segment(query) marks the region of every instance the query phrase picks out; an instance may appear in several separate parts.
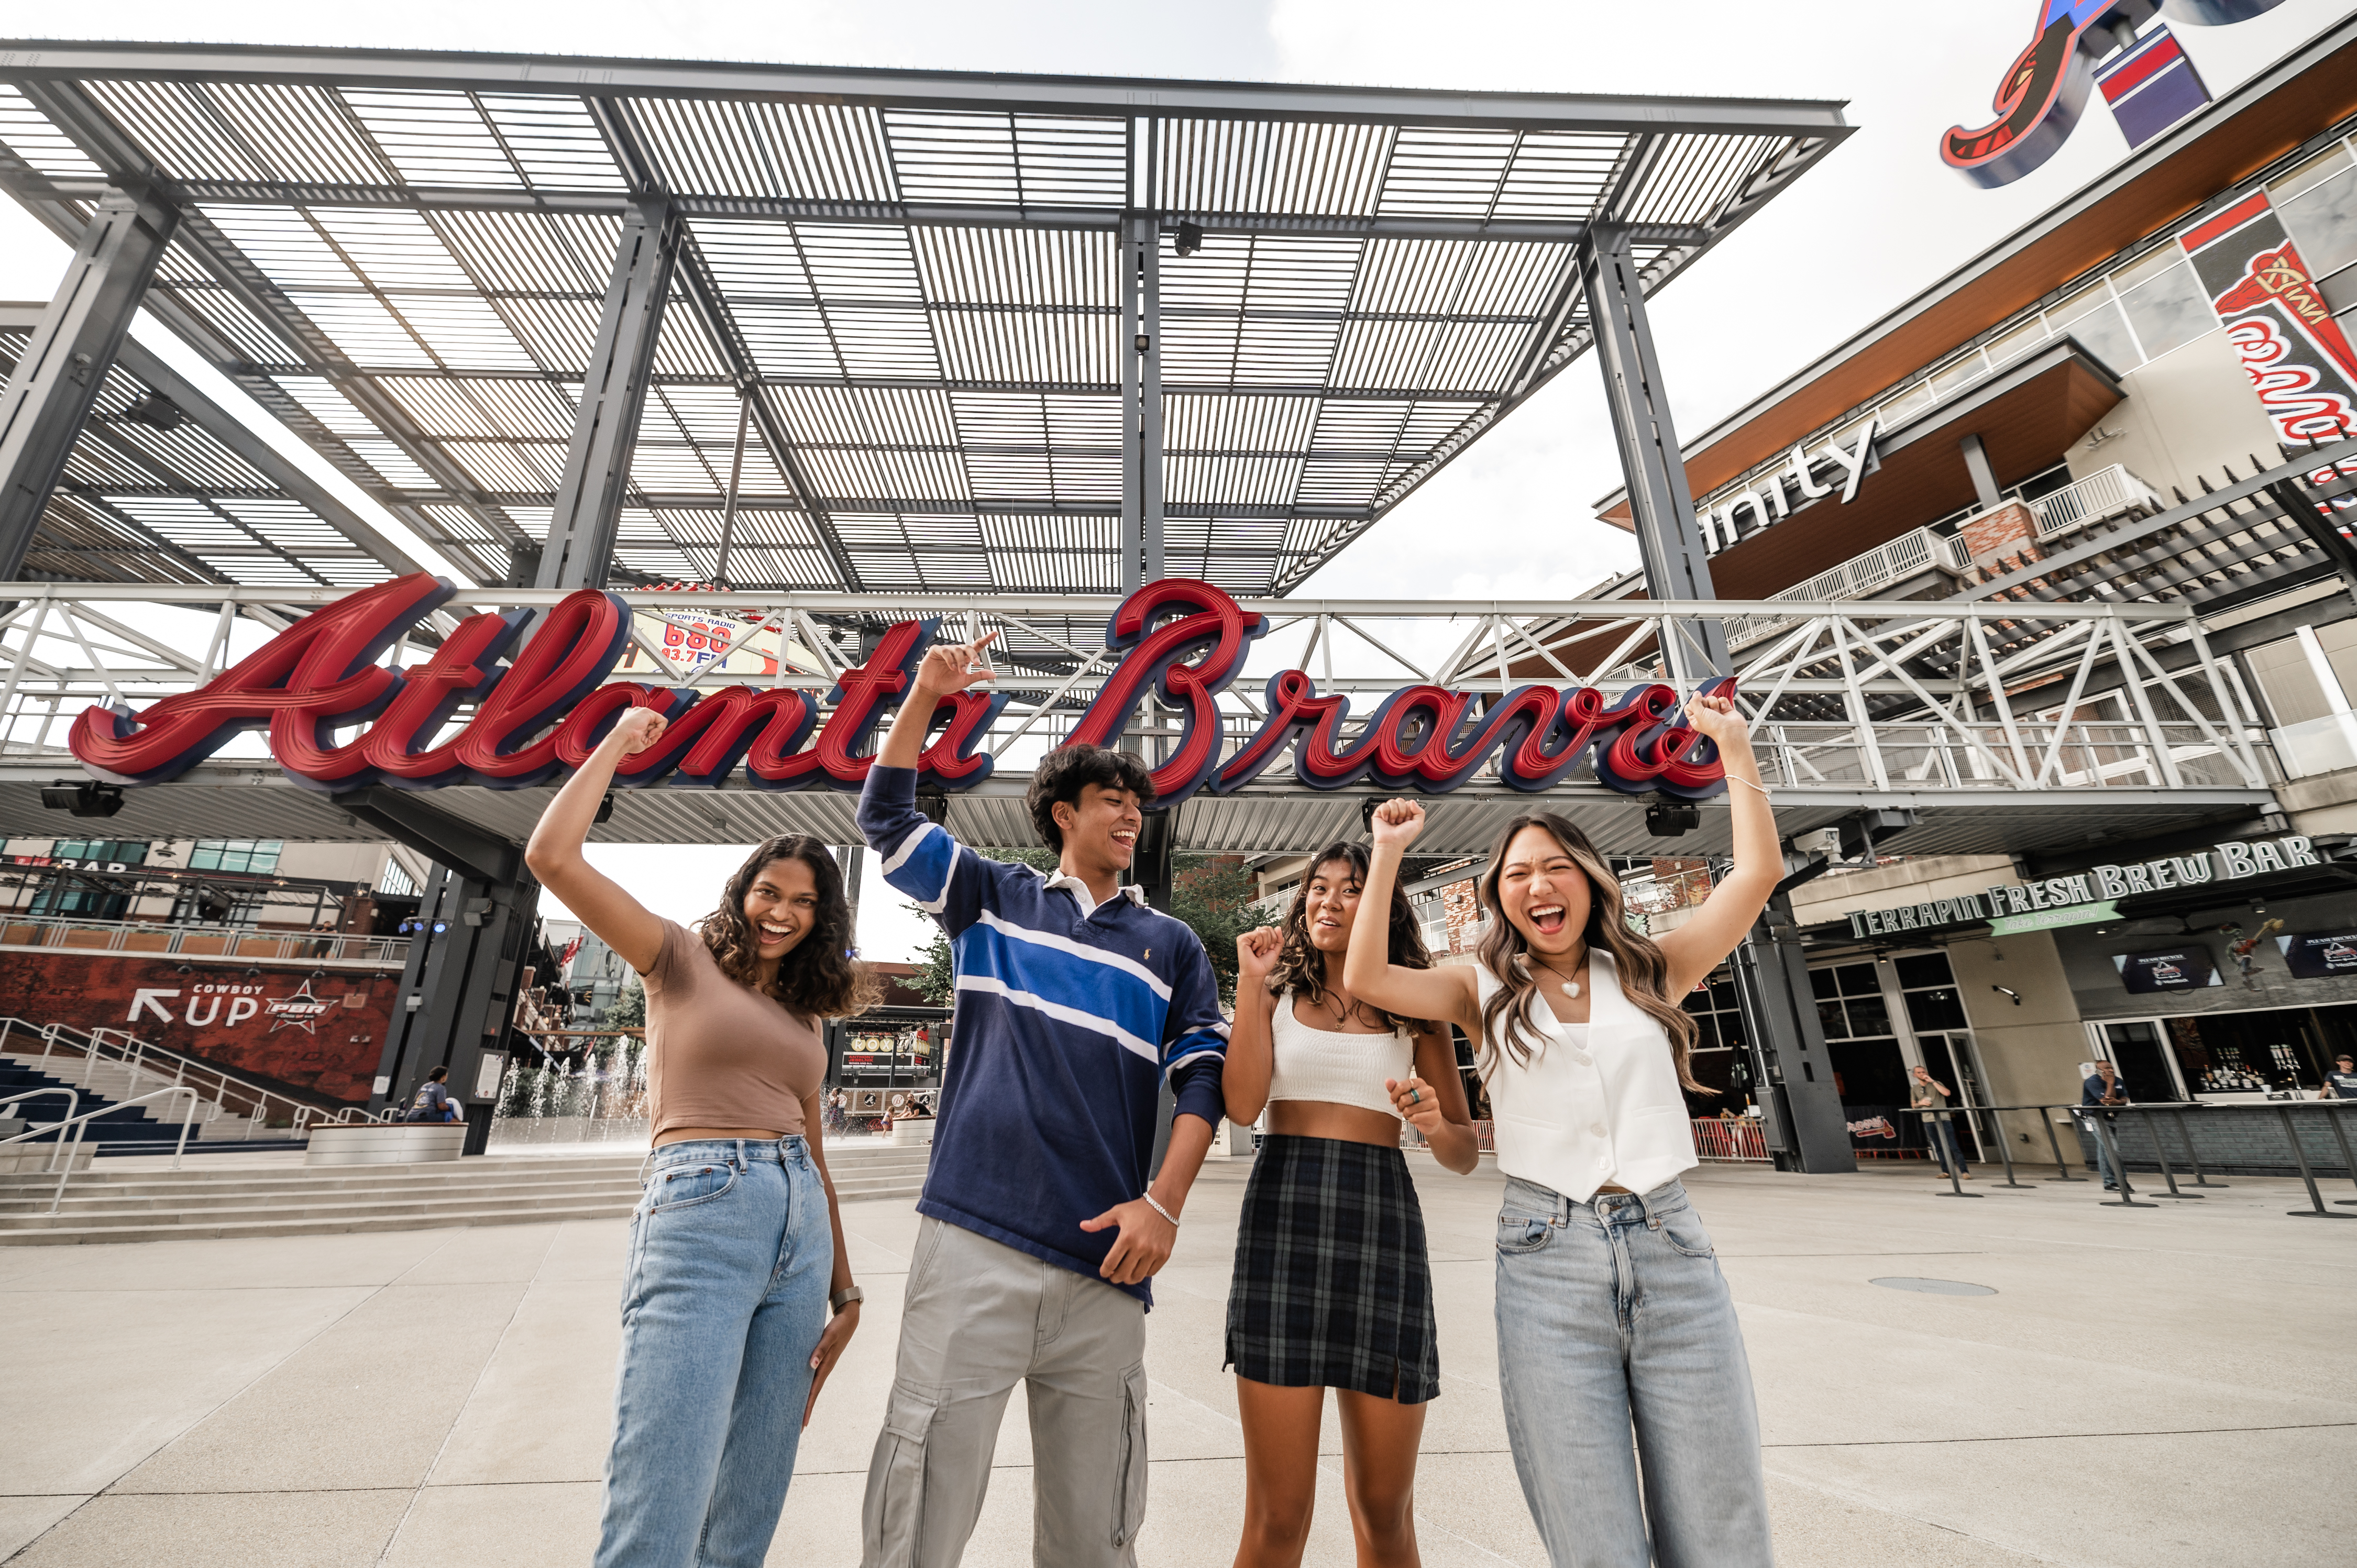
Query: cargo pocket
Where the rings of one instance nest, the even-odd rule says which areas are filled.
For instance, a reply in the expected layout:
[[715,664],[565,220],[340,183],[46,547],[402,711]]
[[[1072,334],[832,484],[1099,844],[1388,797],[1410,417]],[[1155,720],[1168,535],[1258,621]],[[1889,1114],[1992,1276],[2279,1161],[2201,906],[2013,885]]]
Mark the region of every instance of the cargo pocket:
[[1131,1547],[1145,1518],[1147,1486],[1146,1425],[1147,1381],[1142,1363],[1123,1374],[1124,1415],[1113,1522],[1112,1543],[1117,1547]]
[[864,1534],[876,1549],[875,1560],[896,1564],[916,1563],[921,1544],[925,1494],[925,1470],[929,1431],[936,1417],[941,1397],[940,1391],[894,1382],[866,1498]]

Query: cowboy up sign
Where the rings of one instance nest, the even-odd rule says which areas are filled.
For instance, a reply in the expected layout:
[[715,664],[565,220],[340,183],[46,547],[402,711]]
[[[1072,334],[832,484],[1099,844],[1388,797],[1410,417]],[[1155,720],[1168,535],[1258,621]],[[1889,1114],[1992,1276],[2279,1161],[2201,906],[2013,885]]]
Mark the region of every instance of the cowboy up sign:
[[[69,744],[87,771],[126,786],[170,781],[245,730],[264,729],[280,768],[298,784],[335,792],[377,784],[420,790],[463,783],[504,789],[533,787],[582,764],[623,710],[649,706],[671,720],[659,746],[624,759],[617,786],[719,787],[740,772],[754,788],[858,789],[871,763],[866,746],[936,634],[937,618],[897,623],[818,704],[793,689],[737,684],[705,691],[608,680],[629,644],[631,607],[616,595],[586,589],[559,601],[519,649],[533,611],[475,614],[459,622],[426,662],[396,671],[379,662],[403,634],[456,593],[447,581],[421,573],[356,593],[304,618],[204,686],[146,707],[91,706],[75,721]],[[1493,756],[1505,783],[1532,793],[1553,788],[1584,762],[1611,789],[1699,800],[1725,789],[1715,747],[1683,722],[1674,688],[1640,682],[1609,700],[1595,688],[1528,684],[1491,697],[1421,683],[1390,693],[1351,734],[1349,697],[1324,694],[1297,669],[1270,678],[1257,731],[1226,754],[1218,701],[1268,625],[1206,582],[1166,578],[1131,595],[1109,620],[1105,644],[1121,656],[1067,742],[1113,745],[1148,693],[1180,714],[1180,742],[1153,776],[1157,808],[1244,787],[1290,748],[1299,782],[1329,790],[1372,779],[1386,789],[1444,792],[1468,781]],[[919,764],[925,781],[943,789],[967,789],[989,776],[993,758],[978,749],[1008,696],[977,690],[954,695]],[[1735,682],[1720,679],[1704,690],[1728,695]],[[468,705],[471,714],[447,738],[442,734]]]

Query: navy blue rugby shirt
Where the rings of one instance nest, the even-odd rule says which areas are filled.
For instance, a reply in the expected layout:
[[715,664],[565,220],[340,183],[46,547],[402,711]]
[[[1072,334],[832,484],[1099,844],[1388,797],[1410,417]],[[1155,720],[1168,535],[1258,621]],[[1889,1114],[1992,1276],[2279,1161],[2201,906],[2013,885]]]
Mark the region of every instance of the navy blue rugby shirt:
[[[1186,924],[1121,895],[1083,915],[1078,897],[1031,868],[981,857],[915,810],[915,770],[875,766],[865,783],[857,819],[888,883],[941,922],[952,944],[955,990],[952,1045],[920,1212],[1095,1278],[1118,1230],[1082,1231],[1081,1222],[1144,1194],[1157,1130],[1159,1082],[1168,1074],[1179,1112],[1217,1124],[1224,1112],[1221,1078],[1228,1033],[1213,971],[1199,940]],[[1118,1287],[1151,1305],[1150,1283]]]

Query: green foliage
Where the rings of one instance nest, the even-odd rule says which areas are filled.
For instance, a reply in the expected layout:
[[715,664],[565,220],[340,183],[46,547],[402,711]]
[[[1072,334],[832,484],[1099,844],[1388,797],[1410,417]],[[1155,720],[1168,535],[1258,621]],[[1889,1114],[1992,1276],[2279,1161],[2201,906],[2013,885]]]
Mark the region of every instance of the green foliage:
[[634,979],[629,983],[614,1005],[605,1010],[599,1021],[603,1026],[620,1028],[644,1028],[646,1022],[646,999],[642,985]]
[[1236,976],[1235,941],[1239,935],[1265,922],[1262,915],[1251,907],[1257,891],[1254,877],[1241,859],[1231,856],[1181,854],[1176,857],[1169,913],[1189,926],[1202,942],[1220,982],[1222,1001],[1232,1003]]

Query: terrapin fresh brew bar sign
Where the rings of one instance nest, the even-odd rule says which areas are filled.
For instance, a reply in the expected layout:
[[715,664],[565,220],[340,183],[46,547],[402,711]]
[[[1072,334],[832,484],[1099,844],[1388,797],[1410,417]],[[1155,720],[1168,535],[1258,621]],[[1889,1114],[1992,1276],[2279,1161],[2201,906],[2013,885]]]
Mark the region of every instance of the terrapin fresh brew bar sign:
[[2117,898],[2218,882],[2230,882],[2322,864],[2308,836],[2289,835],[2262,842],[2227,841],[2197,854],[2164,857],[2127,865],[2104,865],[2068,876],[1993,886],[1985,892],[1876,910],[1854,911],[1848,916],[1855,937],[1885,935],[1972,922],[2026,918],[2022,930],[2036,925],[2066,925],[2113,918]]
[[[818,703],[788,686],[734,684],[709,691],[607,680],[630,644],[632,608],[619,596],[585,589],[546,610],[474,614],[458,622],[426,662],[397,671],[379,662],[404,635],[457,591],[446,580],[418,573],[352,595],[305,618],[206,685],[146,707],[91,706],[74,723],[69,745],[89,772],[128,786],[171,781],[246,730],[264,729],[280,768],[297,784],[335,792],[379,784],[421,791],[463,783],[504,789],[534,787],[581,765],[626,709],[651,707],[671,721],[658,746],[623,759],[617,787],[717,788],[739,775],[754,788],[858,789],[873,759],[865,751],[937,633],[937,617],[895,623]],[[1491,697],[1421,683],[1388,694],[1352,735],[1349,697],[1320,693],[1306,672],[1287,669],[1268,680],[1256,731],[1225,756],[1220,697],[1269,624],[1206,582],[1166,578],[1132,594],[1109,619],[1104,642],[1120,657],[1073,726],[1066,744],[1113,745],[1149,694],[1179,714],[1179,740],[1152,779],[1162,809],[1205,789],[1222,794],[1250,783],[1289,748],[1300,783],[1328,790],[1372,779],[1385,789],[1452,790],[1494,757],[1498,777],[1516,790],[1544,791],[1587,765],[1596,780],[1619,792],[1703,800],[1726,788],[1715,746],[1683,722],[1680,693],[1671,686],[1641,682],[1609,699],[1596,688],[1527,684]],[[994,759],[980,748],[1009,695],[973,690],[954,695],[919,763],[924,781],[944,790],[969,789],[989,776]],[[1722,678],[1703,690],[1731,695],[1735,682]]]

